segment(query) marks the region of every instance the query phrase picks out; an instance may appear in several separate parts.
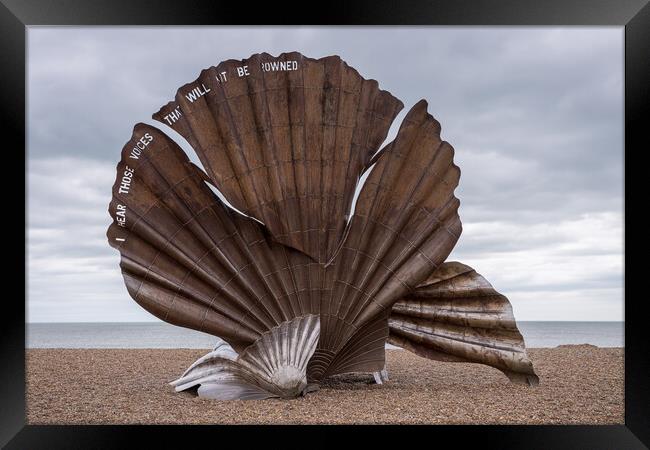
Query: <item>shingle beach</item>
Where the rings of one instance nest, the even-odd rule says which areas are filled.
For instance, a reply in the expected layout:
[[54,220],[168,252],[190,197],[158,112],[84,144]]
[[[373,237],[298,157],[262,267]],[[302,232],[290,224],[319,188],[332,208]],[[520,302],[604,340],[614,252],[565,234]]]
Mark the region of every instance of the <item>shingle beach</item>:
[[541,381],[538,387],[514,385],[498,370],[483,365],[430,361],[403,350],[387,350],[387,365],[390,381],[382,385],[375,385],[371,374],[340,375],[326,381],[318,391],[293,400],[223,401],[200,399],[190,392],[176,393],[167,383],[176,378],[195,360],[208,351],[189,349],[27,349],[27,424],[521,424],[622,424],[624,420],[624,352],[622,348],[598,348],[586,344],[527,350]]

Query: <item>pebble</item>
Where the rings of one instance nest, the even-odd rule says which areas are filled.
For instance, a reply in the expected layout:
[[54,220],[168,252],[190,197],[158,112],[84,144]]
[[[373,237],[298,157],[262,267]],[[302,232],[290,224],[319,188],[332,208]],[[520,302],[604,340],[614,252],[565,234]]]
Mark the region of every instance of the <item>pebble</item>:
[[511,385],[505,375],[493,368],[477,364],[431,361],[402,350],[387,350],[387,364],[390,380],[381,386],[372,384],[372,374],[345,374],[326,379],[319,390],[294,400],[222,401],[199,399],[191,392],[176,393],[167,383],[177,377],[194,361],[208,351],[187,349],[27,349],[27,424],[34,424],[398,424],[624,424],[624,349],[579,345],[527,350],[541,381],[538,387]]

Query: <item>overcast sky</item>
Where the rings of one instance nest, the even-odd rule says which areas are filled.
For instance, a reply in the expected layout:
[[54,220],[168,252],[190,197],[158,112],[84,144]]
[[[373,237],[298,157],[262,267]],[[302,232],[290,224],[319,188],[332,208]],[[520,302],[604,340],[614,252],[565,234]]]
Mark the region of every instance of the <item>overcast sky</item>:
[[119,268],[119,252],[109,247],[104,234],[111,220],[107,211],[120,152],[138,120],[154,124],[150,115],[173,97],[178,87],[196,78],[200,70],[230,58],[241,59],[264,50],[274,55],[295,50],[313,58],[337,53],[366,78],[373,78],[406,104],[388,137],[392,137],[407,110],[422,97],[429,102],[429,111],[442,123],[442,137],[453,145],[462,176],[456,194],[461,201],[462,235],[450,258],[472,266],[511,300],[517,320],[623,320],[623,28],[575,27],[571,28],[349,27],[267,27],[127,28],[30,27],[28,33],[28,321],[157,321],[128,296]]

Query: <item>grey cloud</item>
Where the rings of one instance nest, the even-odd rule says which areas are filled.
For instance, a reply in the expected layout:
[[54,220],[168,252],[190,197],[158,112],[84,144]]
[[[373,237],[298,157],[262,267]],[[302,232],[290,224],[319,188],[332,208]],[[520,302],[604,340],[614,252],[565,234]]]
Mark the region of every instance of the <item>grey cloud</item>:
[[[119,275],[117,254],[105,244],[105,232],[110,220],[107,209],[119,154],[137,121],[151,122],[151,114],[173,97],[177,88],[194,79],[202,69],[226,59],[241,59],[263,50],[273,54],[295,50],[316,58],[337,53],[368,78],[376,78],[382,87],[404,101],[407,109],[424,97],[432,114],[442,123],[442,136],[453,145],[462,174],[458,193],[465,230],[452,257],[474,266],[500,288],[514,292],[513,305],[526,319],[576,317],[592,296],[599,306],[590,313],[593,318],[620,316],[622,309],[622,239],[623,171],[623,28],[561,28],[331,27],[62,28],[34,27],[28,31],[28,221],[30,320],[105,318],[151,319],[129,299]],[[544,301],[554,312],[547,312],[532,300],[547,285]],[[388,137],[393,137],[406,110],[400,114]],[[187,144],[181,143],[193,160],[199,162]]]

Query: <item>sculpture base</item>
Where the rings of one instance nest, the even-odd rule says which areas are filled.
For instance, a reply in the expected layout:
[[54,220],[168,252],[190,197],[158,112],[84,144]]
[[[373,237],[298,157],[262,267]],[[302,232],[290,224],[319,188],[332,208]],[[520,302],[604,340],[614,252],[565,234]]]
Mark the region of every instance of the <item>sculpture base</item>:
[[388,373],[386,369],[387,368],[385,368],[378,372],[373,372],[373,376],[376,384],[383,384],[383,382],[389,381]]

